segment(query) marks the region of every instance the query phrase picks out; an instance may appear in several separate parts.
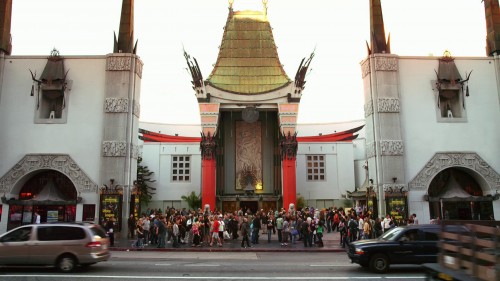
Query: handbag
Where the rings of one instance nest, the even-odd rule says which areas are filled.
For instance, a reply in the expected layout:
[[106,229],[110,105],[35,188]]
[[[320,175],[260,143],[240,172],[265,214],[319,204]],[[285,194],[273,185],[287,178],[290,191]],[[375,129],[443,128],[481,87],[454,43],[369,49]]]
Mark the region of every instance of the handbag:
[[297,229],[293,229],[291,232],[292,235],[298,235],[299,234]]
[[225,230],[223,233],[224,240],[225,239],[230,239],[231,238],[228,232]]

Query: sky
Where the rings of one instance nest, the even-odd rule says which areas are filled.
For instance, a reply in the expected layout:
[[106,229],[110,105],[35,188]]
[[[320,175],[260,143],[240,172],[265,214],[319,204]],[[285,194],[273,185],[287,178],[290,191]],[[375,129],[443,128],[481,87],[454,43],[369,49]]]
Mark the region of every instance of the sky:
[[[315,55],[306,78],[306,87],[300,103],[298,122],[302,124],[342,122],[364,118],[363,106],[364,102],[360,63],[367,56],[366,43],[369,39],[369,0],[268,0],[268,18],[271,24],[280,60],[288,76],[293,79],[301,60],[315,50]],[[208,77],[216,61],[228,13],[228,0],[135,0],[135,37],[138,41],[137,53],[144,63],[143,76],[141,86],[141,121],[174,124],[199,124],[200,120],[197,101],[191,86],[191,78],[186,69],[183,48],[199,62],[204,79]],[[79,55],[104,55],[113,52],[113,32],[118,32],[122,0],[13,0],[12,28],[12,55],[49,55],[52,49],[56,48],[62,56]],[[403,56],[440,56],[448,49],[454,57],[484,57],[486,32],[484,5],[480,0],[382,0],[382,5],[386,35],[391,35],[391,53]],[[262,0],[234,0],[233,10],[262,10]]]

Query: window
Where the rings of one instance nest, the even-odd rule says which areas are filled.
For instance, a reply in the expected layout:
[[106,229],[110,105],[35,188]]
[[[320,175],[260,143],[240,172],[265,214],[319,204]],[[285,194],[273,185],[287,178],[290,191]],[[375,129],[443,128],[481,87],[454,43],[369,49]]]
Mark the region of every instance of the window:
[[190,181],[190,156],[172,156],[172,181],[179,182],[186,182]]
[[306,156],[307,162],[307,180],[310,181],[324,181],[325,179],[325,156],[323,155],[308,155]]
[[62,226],[42,226],[38,228],[38,241],[47,241],[68,240],[80,240],[86,237],[84,229],[80,227]]
[[464,97],[461,89],[459,85],[441,85],[441,89],[438,91],[438,95],[437,97],[438,101],[437,114],[439,122],[466,122],[466,113],[464,101]]
[[32,226],[26,226],[28,227],[23,227],[13,231],[5,235],[0,241],[1,242],[21,242],[28,241],[30,238],[32,230]]

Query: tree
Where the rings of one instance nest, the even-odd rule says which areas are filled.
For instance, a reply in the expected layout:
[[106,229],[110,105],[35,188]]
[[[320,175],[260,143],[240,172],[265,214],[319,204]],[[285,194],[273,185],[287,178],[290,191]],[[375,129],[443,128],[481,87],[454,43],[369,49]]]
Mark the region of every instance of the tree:
[[295,210],[300,210],[305,207],[305,198],[299,193],[297,193],[296,204],[295,208],[297,209]]
[[151,180],[151,176],[154,172],[150,171],[147,166],[139,165],[142,161],[142,157],[138,157],[137,172],[137,178],[136,185],[140,194],[140,201],[141,203],[146,205],[151,201],[152,197],[152,195],[156,193],[154,192],[156,188],[149,186],[149,183],[155,182],[157,180]]
[[195,195],[197,194],[193,191],[187,196],[184,195],[180,198],[185,201],[186,201],[190,209],[196,210],[197,208],[201,208],[202,201],[200,195]]

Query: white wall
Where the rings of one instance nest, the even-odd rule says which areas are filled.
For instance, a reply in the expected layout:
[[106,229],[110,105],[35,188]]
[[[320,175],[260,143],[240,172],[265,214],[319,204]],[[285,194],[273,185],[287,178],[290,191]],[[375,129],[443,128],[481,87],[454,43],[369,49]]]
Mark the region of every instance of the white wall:
[[[151,178],[157,181],[150,184],[157,189],[150,205],[153,208],[163,208],[163,201],[168,200],[180,200],[181,196],[188,195],[193,191],[197,194],[201,194],[201,154],[198,143],[143,143],[142,150],[143,160],[141,165],[148,166],[148,169],[154,173]],[[187,155],[191,156],[191,182],[171,182],[172,155]],[[184,201],[182,207],[188,207]]]
[[99,174],[102,136],[103,132],[103,118],[105,79],[105,56],[85,57],[65,57],[65,70],[69,70],[67,78],[73,81],[67,105],[68,111],[67,124],[35,124],[36,100],[36,86],[35,90],[35,96],[30,96],[32,81],[29,70],[36,71],[38,78],[43,71],[47,61],[47,57],[21,57],[14,56],[6,58],[5,71],[2,87],[2,97],[0,101],[0,128],[2,132],[0,136],[0,177],[9,170],[25,155],[31,153],[58,153],[69,154],[80,167],[94,182],[98,184]]
[[467,114],[467,123],[438,123],[436,116],[437,103],[432,87],[431,80],[437,79],[434,70],[438,71],[438,60],[434,58],[401,57],[399,61],[401,104],[401,116],[406,158],[405,169],[405,177],[408,182],[415,177],[436,152],[475,152],[499,173],[500,165],[500,127],[498,123],[500,119],[500,110],[493,58],[456,58],[455,62],[460,73],[465,79],[465,72],[473,71],[469,83],[470,96],[465,98],[465,103]]
[[[299,143],[297,157],[297,167],[296,171],[297,181],[297,193],[300,193],[306,200],[329,199],[340,199],[342,194],[346,194],[346,190],[354,190],[355,179],[354,170],[353,147],[352,143],[336,142],[338,143]],[[325,155],[326,181],[307,181],[307,166],[306,155]]]

